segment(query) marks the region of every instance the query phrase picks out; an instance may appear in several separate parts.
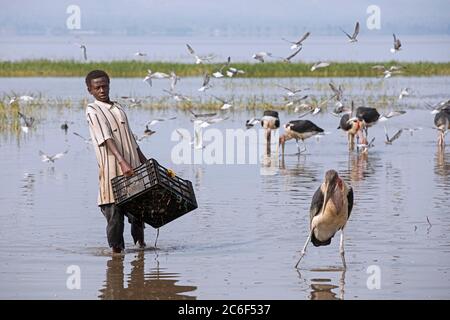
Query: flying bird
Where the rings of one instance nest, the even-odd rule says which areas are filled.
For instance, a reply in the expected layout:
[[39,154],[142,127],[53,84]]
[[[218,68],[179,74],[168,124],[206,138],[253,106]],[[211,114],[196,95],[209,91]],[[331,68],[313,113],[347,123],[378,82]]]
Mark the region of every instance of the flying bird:
[[160,72],[152,72],[152,70],[148,69],[148,73],[146,77],[143,80],[143,81],[148,83],[151,87],[152,85],[152,79],[159,79],[170,78],[170,76],[168,74]]
[[209,84],[210,80],[210,76],[207,72],[206,74],[205,72],[203,80],[202,87],[198,89],[198,91],[203,92],[208,89],[212,87],[212,86],[213,85]]
[[284,38],[281,39],[292,44],[291,49],[294,50],[301,48],[302,48],[302,44],[304,40],[305,40],[310,36],[310,32],[306,32],[300,39],[301,40],[295,41],[291,41]]
[[302,47],[300,47],[300,48],[290,55],[288,57],[284,58],[283,59],[284,62],[289,63],[290,63],[292,58],[296,56],[302,49]]
[[320,61],[316,63],[311,67],[311,71],[315,71],[316,69],[328,67],[331,64],[327,62],[322,62]]
[[188,51],[196,60],[195,64],[201,64],[204,62],[206,62],[212,60],[214,57],[215,59],[215,55],[201,56],[197,55],[193,49],[189,44],[186,44]]
[[356,24],[354,30],[353,35],[350,36],[348,33],[341,28],[341,31],[346,34],[346,35],[349,39],[349,42],[352,43],[357,42],[357,37],[359,33],[360,27],[359,22],[356,22]]
[[18,114],[23,121],[23,126],[22,124],[21,128],[24,133],[28,133],[29,129],[33,126],[35,119],[32,117],[31,116],[29,117],[20,112],[18,112]]
[[40,150],[39,149],[39,154],[41,157],[42,162],[54,163],[55,161],[56,160],[62,157],[69,152],[67,150],[61,153],[58,153],[54,155],[48,155],[43,152]]
[[410,89],[408,88],[403,88],[401,91],[400,96],[399,94],[399,99],[401,99],[405,96],[409,96],[410,94]]
[[394,47],[390,49],[390,52],[392,53],[399,52],[397,51],[401,50],[401,49],[402,43],[401,45],[400,39],[397,38],[395,34],[393,34],[394,42]]
[[73,134],[77,136],[83,140],[86,144],[92,144],[92,139],[87,139],[83,136],[76,132],[73,132]]
[[268,52],[259,52],[254,54],[253,54],[252,58],[257,60],[261,62],[262,63],[264,63],[266,58],[272,56],[272,54]]
[[403,129],[399,129],[392,137],[389,137],[386,126],[384,126],[385,134],[386,137],[385,144],[387,144],[391,145],[393,141],[394,141],[399,138],[402,133]]
[[226,100],[213,95],[214,98],[222,103],[222,105],[220,109],[225,110],[229,109],[230,108],[234,106],[229,102]]

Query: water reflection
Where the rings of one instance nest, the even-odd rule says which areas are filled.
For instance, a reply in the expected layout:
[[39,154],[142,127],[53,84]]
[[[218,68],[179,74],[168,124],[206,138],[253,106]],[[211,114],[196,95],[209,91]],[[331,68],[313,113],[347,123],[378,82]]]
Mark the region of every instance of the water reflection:
[[[105,300],[127,299],[136,300],[195,300],[196,297],[183,294],[184,293],[194,291],[198,287],[177,285],[179,276],[175,273],[169,273],[160,268],[157,259],[155,268],[150,269],[150,273],[145,273],[145,256],[144,252],[139,252],[131,263],[131,271],[129,275],[124,274],[124,260],[125,256],[113,256],[107,262],[106,279],[104,283],[104,287],[100,290],[99,298]],[[127,285],[123,285],[126,279]]]
[[347,178],[352,182],[358,182],[362,181],[375,173],[375,167],[374,163],[376,160],[373,155],[371,155],[368,153],[361,153],[349,152],[348,163],[347,170],[343,170],[342,175]]
[[441,147],[438,146],[435,158],[435,166],[434,170],[435,174],[444,177],[449,177],[450,173],[450,154],[445,152],[445,148]]
[[[331,278],[311,278],[311,290],[310,294],[308,298],[311,300],[344,300],[345,275],[345,270],[341,270],[340,273],[339,283],[333,283]],[[338,271],[331,269],[326,269],[322,270],[311,270],[318,272],[333,272]]]
[[23,202],[22,204],[26,207],[33,207],[34,203],[34,199],[33,201],[35,190],[35,174],[29,173],[25,173],[23,178],[21,180],[22,184],[21,188],[22,190],[21,194],[23,198]]

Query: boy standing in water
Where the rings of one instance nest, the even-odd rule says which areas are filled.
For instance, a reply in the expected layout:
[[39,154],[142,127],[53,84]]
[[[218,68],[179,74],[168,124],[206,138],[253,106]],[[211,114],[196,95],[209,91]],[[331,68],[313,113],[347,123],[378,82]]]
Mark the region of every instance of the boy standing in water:
[[127,117],[121,105],[109,99],[110,79],[107,73],[101,70],[93,70],[85,78],[88,92],[96,99],[93,103],[88,104],[86,108],[86,115],[93,144],[99,168],[99,189],[98,204],[107,221],[106,233],[109,245],[114,253],[121,253],[125,247],[123,235],[124,227],[124,216],[126,215],[131,226],[131,233],[135,244],[141,248],[145,248],[144,235],[144,223],[116,206],[111,183],[111,179],[120,175],[130,176],[134,174],[133,168],[135,168],[147,160],[137,144],[129,125]]

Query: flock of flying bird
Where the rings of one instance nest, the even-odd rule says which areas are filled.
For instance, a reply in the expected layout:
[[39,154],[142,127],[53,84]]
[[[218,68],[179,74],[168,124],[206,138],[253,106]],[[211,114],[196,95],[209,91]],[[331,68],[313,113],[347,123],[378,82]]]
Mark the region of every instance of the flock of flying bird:
[[[327,170],[324,181],[315,192],[310,206],[310,232],[295,268],[304,256],[308,245],[311,241],[315,247],[329,245],[336,232],[341,231],[340,252],[344,268],[346,268],[344,253],[344,229],[349,218],[353,207],[353,190],[339,175],[335,170]],[[379,113],[376,108],[360,106],[355,109],[353,101],[348,105],[344,105],[344,90],[341,85],[337,86],[332,82],[328,84],[334,95],[322,102],[306,103],[308,96],[303,94],[307,89],[280,87],[286,90],[286,95],[289,101],[287,106],[295,106],[295,112],[303,111],[299,118],[310,114],[315,115],[331,100],[335,99],[335,107],[331,114],[340,118],[338,129],[345,131],[348,136],[348,146],[351,151],[355,149],[355,137],[357,138],[356,148],[366,152],[374,146],[374,138],[368,142],[368,129],[378,123],[403,114],[403,110],[389,112],[385,114]],[[312,136],[326,134],[324,130],[309,120],[296,119],[283,124],[284,132],[279,138],[278,146],[282,146],[282,156],[286,141],[295,139],[299,154],[305,151],[307,147],[299,148],[299,139],[303,142]],[[438,145],[444,146],[444,138],[450,127],[450,99],[434,105],[427,105],[435,116],[434,123],[439,132]],[[190,143],[195,148],[203,148],[201,130],[213,124],[226,120],[226,116],[217,116],[216,112],[197,114],[190,110],[194,126],[194,138]],[[246,121],[246,129],[251,128],[260,123],[265,130],[267,153],[270,156],[271,132],[280,128],[280,120],[278,112],[274,110],[265,110],[261,118],[253,118]],[[180,79],[173,71],[170,74],[149,70],[143,81],[152,87],[152,80],[161,79],[170,79],[170,88],[164,91],[177,102],[191,103],[192,99],[174,90]],[[213,87],[211,83],[211,78],[233,77],[246,72],[231,66],[231,59],[229,56],[226,62],[212,74],[205,73],[198,91],[203,93]],[[288,63],[302,50],[304,41],[311,35],[307,31],[298,41],[282,40],[291,44],[290,49],[295,51],[287,57],[279,57],[264,51],[253,54],[253,59],[263,63],[269,58],[279,59]],[[155,133],[150,127],[158,123],[175,119],[176,117],[154,119],[147,122],[142,136],[135,139],[139,141]],[[372,68],[382,72],[385,79],[402,72],[402,67],[393,65],[388,68],[378,64]],[[196,65],[208,62],[216,57],[212,55],[198,55],[191,45],[186,44],[188,52],[195,60]],[[406,130],[412,132],[421,128],[402,128],[390,137],[385,126],[386,144],[391,144]],[[341,29],[351,44],[356,42],[361,27],[357,21],[352,35]],[[25,133],[33,125],[34,119],[19,112]],[[63,156],[67,151],[50,156],[39,150],[42,161],[53,162]],[[233,108],[232,102],[216,96],[211,96],[222,104],[221,111]],[[394,33],[394,45],[390,51],[394,53],[401,50],[401,43]],[[329,66],[329,62],[320,61],[311,66],[311,71]],[[410,88],[403,88],[397,99],[402,99],[411,93]],[[14,97],[11,101],[31,101],[31,96]],[[84,59],[87,60],[86,45],[80,44]],[[122,98],[139,105],[139,100],[128,97]],[[180,131],[176,130],[182,139],[190,139]],[[88,143],[92,142],[75,132],[73,133]],[[60,127],[67,132],[68,127],[67,122]],[[137,52],[135,56],[145,56],[145,53]]]

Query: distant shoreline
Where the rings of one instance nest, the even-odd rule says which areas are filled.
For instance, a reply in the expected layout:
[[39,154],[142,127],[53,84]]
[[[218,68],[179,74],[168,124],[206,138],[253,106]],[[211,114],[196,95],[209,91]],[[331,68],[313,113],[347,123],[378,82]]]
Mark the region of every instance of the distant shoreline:
[[[24,60],[22,61],[0,61],[0,77],[83,77],[90,71],[94,69],[102,69],[106,71],[113,77],[130,77],[145,78],[148,68],[153,71],[169,73],[173,71],[180,77],[195,77],[202,76],[205,72],[212,73],[219,70],[223,64],[196,64],[161,62],[129,61],[130,60],[116,61],[83,62],[71,60]],[[240,74],[236,78],[260,78],[283,77],[382,77],[384,72],[371,68],[376,65],[382,65],[388,68],[393,65],[402,66],[402,73],[394,76],[450,76],[450,62],[439,63],[427,62],[409,62],[389,61],[387,62],[334,62],[328,67],[310,72],[312,63],[294,63],[276,62],[254,63],[232,63],[231,67],[243,70],[246,74]],[[224,78],[228,78],[225,74]]]

